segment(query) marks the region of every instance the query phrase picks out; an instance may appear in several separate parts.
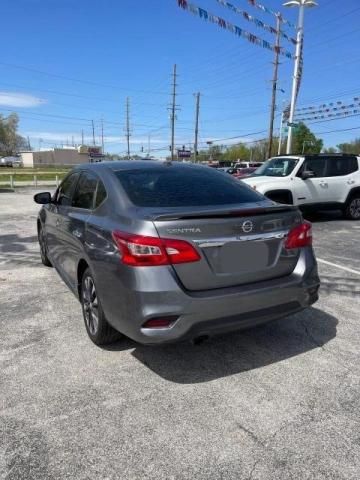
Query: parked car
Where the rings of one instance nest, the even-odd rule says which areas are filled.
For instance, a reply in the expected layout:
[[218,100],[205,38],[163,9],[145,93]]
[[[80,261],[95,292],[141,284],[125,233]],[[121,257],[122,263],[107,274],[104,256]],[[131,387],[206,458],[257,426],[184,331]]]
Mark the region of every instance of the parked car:
[[8,157],[4,157],[0,158],[0,166],[7,167],[19,167],[23,165],[23,163],[21,157],[13,156],[6,156]]
[[277,204],[232,177],[203,166],[179,163],[146,161],[120,161],[78,166],[68,174],[52,197],[47,191],[34,196],[35,202],[43,205],[37,218],[37,229],[43,265],[53,265],[68,286],[81,302],[87,334],[95,344],[112,342],[121,333],[141,343],[153,344],[206,336],[216,333],[246,328],[300,311],[314,303],[318,299],[319,277],[312,247],[311,224],[303,221],[298,208]]
[[243,178],[251,176],[256,170],[258,168],[254,167],[248,167],[250,168],[245,168],[237,169],[238,175],[237,173],[237,178]]
[[221,172],[227,173],[235,177],[241,176],[240,175],[239,170],[233,167],[223,167],[216,169],[219,171],[223,171]]
[[263,162],[239,162],[235,164],[235,168],[238,169],[257,168],[263,165]]
[[347,219],[360,220],[360,158],[354,155],[338,154],[318,154],[320,155],[281,156],[272,158],[254,172],[253,176],[244,180],[247,184],[274,201],[285,204],[297,205],[304,210],[341,209]]

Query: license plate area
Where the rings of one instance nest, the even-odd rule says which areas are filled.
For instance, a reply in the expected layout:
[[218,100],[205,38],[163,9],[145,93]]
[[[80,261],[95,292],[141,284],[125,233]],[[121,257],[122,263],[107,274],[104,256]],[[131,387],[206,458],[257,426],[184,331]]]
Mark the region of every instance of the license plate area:
[[278,241],[263,242],[259,241],[250,241],[246,242],[238,241],[233,241],[217,247],[213,247],[204,249],[204,253],[214,273],[219,274],[241,274],[249,272],[253,273],[265,270],[273,266],[278,259],[279,245]]

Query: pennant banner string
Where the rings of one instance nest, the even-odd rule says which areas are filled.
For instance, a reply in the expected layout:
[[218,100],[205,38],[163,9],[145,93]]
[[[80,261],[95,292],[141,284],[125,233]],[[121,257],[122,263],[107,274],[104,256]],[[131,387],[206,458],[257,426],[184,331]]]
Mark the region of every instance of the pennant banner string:
[[325,115],[318,115],[314,116],[306,117],[299,119],[298,118],[295,120],[301,122],[306,121],[317,120],[329,118],[334,118],[338,117],[343,118],[347,116],[356,114],[360,114],[360,107],[359,109],[347,110],[346,110],[339,112],[333,113],[329,113]]
[[178,0],[178,5],[185,10],[189,11],[193,14],[198,16],[204,20],[215,24],[222,28],[231,32],[238,36],[243,38],[256,45],[269,50],[274,51],[278,50],[280,54],[290,59],[294,58],[293,54],[282,47],[278,47],[269,43],[269,42],[258,37],[227,21],[222,18],[212,14],[206,10],[202,8],[198,7],[191,3],[186,0]]
[[[318,106],[312,106],[304,107],[297,109],[297,112],[312,113],[313,110],[318,110],[320,109],[340,107],[342,106],[344,102],[342,101],[335,101],[337,102],[332,102],[327,104],[323,104]],[[354,102],[358,102],[360,101],[360,97],[354,97],[353,100]]]
[[[262,28],[267,31],[275,35],[277,32],[276,28],[265,23],[237,7],[225,0],[215,0],[220,4],[226,7],[236,13],[240,15],[249,22],[253,22],[257,27]],[[280,30],[280,35],[285,39],[289,41],[296,46],[297,40],[289,36],[284,32]]]
[[312,115],[316,114],[333,112],[338,111],[345,110],[353,108],[360,106],[360,102],[355,102],[349,105],[342,105],[337,107],[321,109],[313,111],[313,110],[307,112],[297,113],[296,117],[299,118],[305,115]]
[[[273,15],[277,16],[279,14],[278,13],[270,9],[259,3],[255,0],[247,0],[250,5],[267,13]],[[281,19],[282,23],[283,23],[289,26],[289,27],[296,28],[296,26],[292,23],[285,19],[281,16]]]

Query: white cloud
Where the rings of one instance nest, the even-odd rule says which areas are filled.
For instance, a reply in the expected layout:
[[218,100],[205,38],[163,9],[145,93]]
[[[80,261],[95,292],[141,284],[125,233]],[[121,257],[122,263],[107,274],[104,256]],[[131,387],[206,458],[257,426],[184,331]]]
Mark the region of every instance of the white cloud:
[[14,92],[10,92],[0,91],[0,106],[19,107],[35,107],[46,103],[45,100],[38,97],[32,95]]
[[[32,140],[37,140],[41,139],[45,142],[52,143],[61,143],[72,142],[72,138],[76,144],[81,144],[81,135],[78,131],[74,132],[58,132],[36,131],[28,131],[21,134],[24,136],[29,136]],[[115,146],[127,143],[126,142],[125,136],[115,135],[105,135],[104,140],[105,144],[112,144]],[[135,136],[130,138],[130,143],[133,145],[142,145],[146,146],[148,141],[148,136]],[[152,137],[151,141],[151,145],[166,145],[169,141],[168,139],[157,137],[156,138]],[[92,144],[94,138],[90,135],[84,135],[84,143],[88,144]],[[100,140],[99,135],[96,135],[95,139],[98,144]]]

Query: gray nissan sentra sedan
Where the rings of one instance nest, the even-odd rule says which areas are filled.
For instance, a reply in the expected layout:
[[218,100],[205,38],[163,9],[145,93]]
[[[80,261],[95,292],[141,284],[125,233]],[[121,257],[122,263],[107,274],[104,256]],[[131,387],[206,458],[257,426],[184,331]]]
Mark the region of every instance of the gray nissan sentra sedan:
[[312,245],[311,224],[304,221],[296,207],[274,203],[238,180],[208,167],[188,164],[151,161],[124,161],[82,165],[69,173],[53,196],[46,192],[35,195],[35,201],[43,206],[39,213],[37,225],[42,261],[47,266],[54,266],[62,278],[81,302],[87,334],[95,344],[114,342],[121,333],[139,342],[149,344],[170,342],[186,338],[194,339],[218,333],[246,328],[297,312],[313,304],[318,298],[319,280]]

